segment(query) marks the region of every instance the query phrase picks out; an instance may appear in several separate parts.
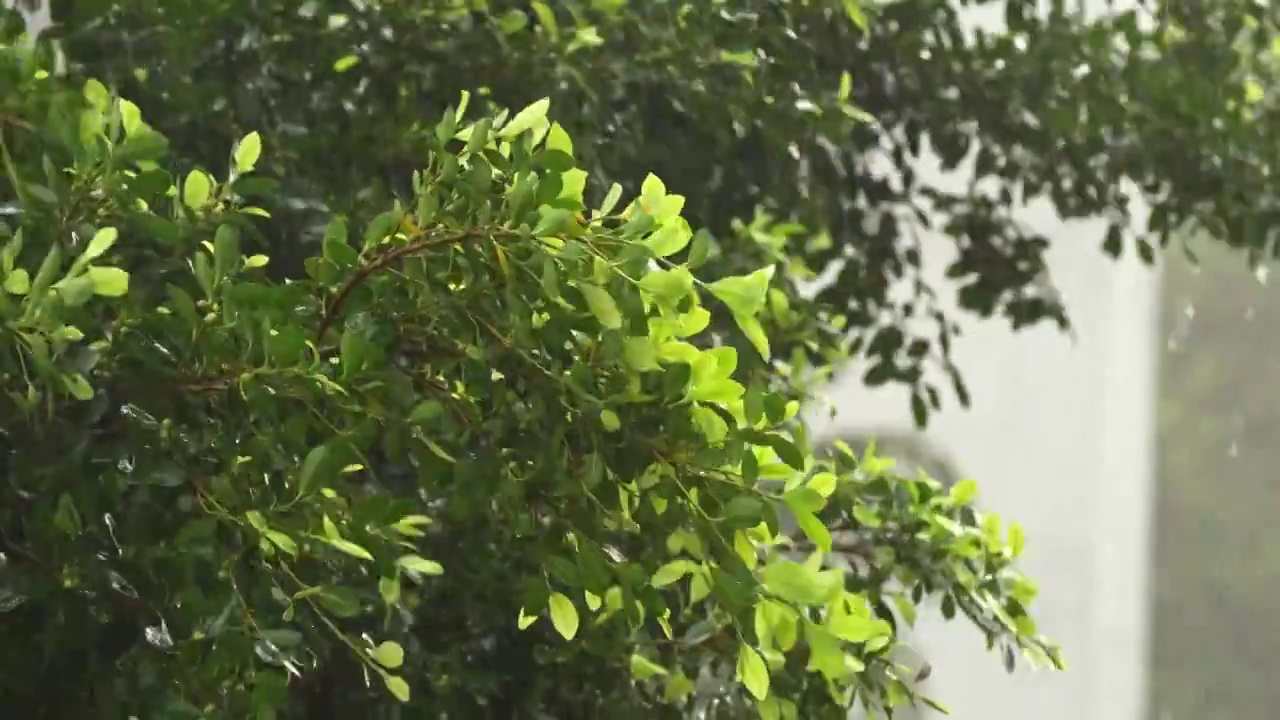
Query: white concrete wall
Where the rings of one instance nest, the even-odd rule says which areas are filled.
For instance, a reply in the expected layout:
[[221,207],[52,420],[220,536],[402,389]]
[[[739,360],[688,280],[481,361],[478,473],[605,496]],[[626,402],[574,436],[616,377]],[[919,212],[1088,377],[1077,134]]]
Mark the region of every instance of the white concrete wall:
[[16,5],[28,18],[28,32],[37,32],[48,26],[50,22],[48,3],[42,0],[34,11],[27,11],[23,3],[12,0],[0,0],[0,7],[13,7]]
[[[1156,353],[1158,342],[1158,274],[1132,256],[1116,263],[1100,251],[1105,222],[1063,222],[1047,202],[1022,208],[1017,217],[1053,240],[1049,266],[1076,328],[1074,338],[1047,326],[1014,334],[1003,321],[969,322],[954,349],[974,399],[970,411],[951,406],[933,418],[921,440],[933,444],[953,460],[960,475],[980,481],[982,507],[1024,524],[1030,540],[1021,567],[1039,583],[1042,593],[1033,608],[1043,631],[1062,643],[1069,668],[1065,673],[1025,671],[1006,674],[996,653],[987,653],[980,633],[958,620],[947,624],[936,611],[923,617],[914,635],[917,649],[934,664],[927,693],[947,705],[958,720],[1145,720],[1148,676],[1148,571],[1154,463]],[[872,436],[887,431],[913,433],[907,395],[898,389],[868,389],[860,383],[861,368],[853,368],[829,388],[827,399],[841,409],[834,421],[815,411],[816,437],[828,439]],[[938,288],[947,286],[940,273],[952,246],[945,238],[931,237],[925,249]],[[959,190],[967,178],[963,171],[945,178],[932,159],[922,164],[923,177]],[[970,12],[974,20],[990,27],[1001,23],[999,8]],[[1101,11],[1108,0],[1090,0],[1089,11]],[[1145,208],[1140,208],[1135,222],[1145,224]]]

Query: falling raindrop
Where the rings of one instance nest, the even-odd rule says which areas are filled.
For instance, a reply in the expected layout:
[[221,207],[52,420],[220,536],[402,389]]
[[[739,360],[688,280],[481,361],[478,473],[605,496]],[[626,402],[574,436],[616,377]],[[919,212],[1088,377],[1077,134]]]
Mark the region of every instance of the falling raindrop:
[[27,597],[8,588],[0,588],[0,613],[12,611],[26,601]]
[[153,415],[132,404],[125,404],[120,409],[120,413],[125,416],[137,421],[145,427],[150,428],[158,427],[159,423]]
[[1254,276],[1258,283],[1264,286],[1268,284],[1270,269],[1264,265],[1259,265],[1254,268],[1253,272]]
[[117,572],[113,570],[109,572],[110,582],[113,588],[118,592],[131,597],[137,598],[138,594],[135,588]]
[[1233,458],[1237,458],[1239,455],[1239,449],[1238,442],[1233,440],[1230,444],[1228,448],[1228,457]]
[[165,622],[162,619],[160,624],[146,627],[144,631],[144,635],[148,643],[161,650],[170,650],[174,647],[174,643]]

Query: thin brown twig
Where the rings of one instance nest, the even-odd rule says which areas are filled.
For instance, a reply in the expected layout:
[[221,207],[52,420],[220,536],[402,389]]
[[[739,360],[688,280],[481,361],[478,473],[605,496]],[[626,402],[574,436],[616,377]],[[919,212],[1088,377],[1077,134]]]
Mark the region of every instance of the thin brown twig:
[[341,287],[329,303],[319,325],[316,335],[317,343],[331,326],[352,291],[376,272],[407,258],[440,246],[455,244],[479,234],[477,230],[468,230],[447,235],[425,238],[385,252],[357,270]]

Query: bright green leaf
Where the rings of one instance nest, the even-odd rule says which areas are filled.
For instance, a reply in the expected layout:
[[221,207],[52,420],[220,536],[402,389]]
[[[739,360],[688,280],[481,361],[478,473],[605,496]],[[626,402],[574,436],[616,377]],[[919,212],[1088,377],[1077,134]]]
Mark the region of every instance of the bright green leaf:
[[675,560],[664,565],[655,572],[651,579],[651,583],[654,587],[661,588],[669,585],[681,579],[690,573],[694,569],[695,565],[687,560]]
[[393,641],[384,641],[371,650],[371,655],[378,664],[388,669],[395,669],[401,666],[404,660],[404,651],[401,645]]
[[588,284],[583,284],[578,287],[588,306],[589,310],[602,326],[609,329],[617,329],[622,327],[622,317],[615,300],[606,290],[597,286]]
[[437,576],[443,574],[444,570],[443,566],[439,563],[435,561],[425,559],[420,556],[411,554],[400,557],[396,562],[397,566],[405,570],[420,574],[426,576]]
[[328,445],[318,445],[309,451],[303,461],[298,474],[299,496],[303,496],[310,493],[321,479],[321,473],[329,453]]
[[260,157],[262,148],[261,136],[255,131],[247,134],[237,145],[234,155],[236,170],[238,174],[244,174],[253,170]]
[[79,259],[82,262],[87,262],[96,259],[104,254],[114,245],[118,238],[118,230],[113,227],[105,227],[98,230],[88,244]]
[[630,668],[633,676],[640,680],[646,680],[658,676],[664,676],[668,674],[667,669],[638,654],[633,654],[630,659]]
[[88,268],[87,276],[91,282],[95,294],[106,297],[119,297],[127,294],[129,286],[129,274],[120,268],[112,267],[95,267]]
[[373,561],[374,559],[371,553],[366,549],[357,544],[347,540],[330,538],[325,541],[334,548],[354,557],[367,561]]
[[956,483],[951,489],[949,493],[949,497],[954,504],[962,506],[967,505],[978,495],[978,487],[976,481],[969,479],[965,479]]
[[693,237],[693,233],[686,221],[678,217],[668,221],[651,235],[644,243],[657,257],[667,257],[684,249]]
[[184,183],[182,197],[185,204],[193,210],[201,210],[210,202],[213,185],[213,181],[207,174],[200,170],[193,170],[188,174]]
[[766,590],[787,601],[808,605],[823,605],[843,590],[843,581],[838,571],[820,571],[805,565],[787,560],[778,560],[765,566],[761,571],[762,581]]
[[555,591],[549,598],[549,610],[552,623],[555,628],[565,639],[570,640],[576,635],[579,625],[579,618],[576,608],[568,597]]
[[5,279],[3,287],[6,292],[13,295],[25,295],[30,289],[30,277],[26,270],[18,268],[10,273]]
[[385,685],[394,697],[399,701],[403,703],[408,703],[410,699],[410,688],[407,682],[402,678],[398,676],[384,673],[383,677]]
[[770,681],[769,673],[763,659],[753,648],[744,643],[740,645],[736,669],[737,677],[754,697],[758,700],[763,700],[768,696]]
[[501,130],[498,134],[499,139],[511,139],[533,128],[545,119],[550,108],[550,98],[542,98],[519,111]]

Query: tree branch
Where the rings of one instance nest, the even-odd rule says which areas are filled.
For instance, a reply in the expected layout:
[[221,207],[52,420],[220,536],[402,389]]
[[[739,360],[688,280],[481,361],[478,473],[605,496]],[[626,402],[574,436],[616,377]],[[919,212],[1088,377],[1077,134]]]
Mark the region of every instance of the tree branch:
[[339,312],[353,290],[375,273],[392,265],[405,258],[414,256],[440,246],[455,244],[479,234],[476,230],[468,230],[447,235],[425,238],[385,252],[357,270],[340,288],[329,303],[319,325],[316,335],[317,343],[322,339],[326,331],[331,327]]

